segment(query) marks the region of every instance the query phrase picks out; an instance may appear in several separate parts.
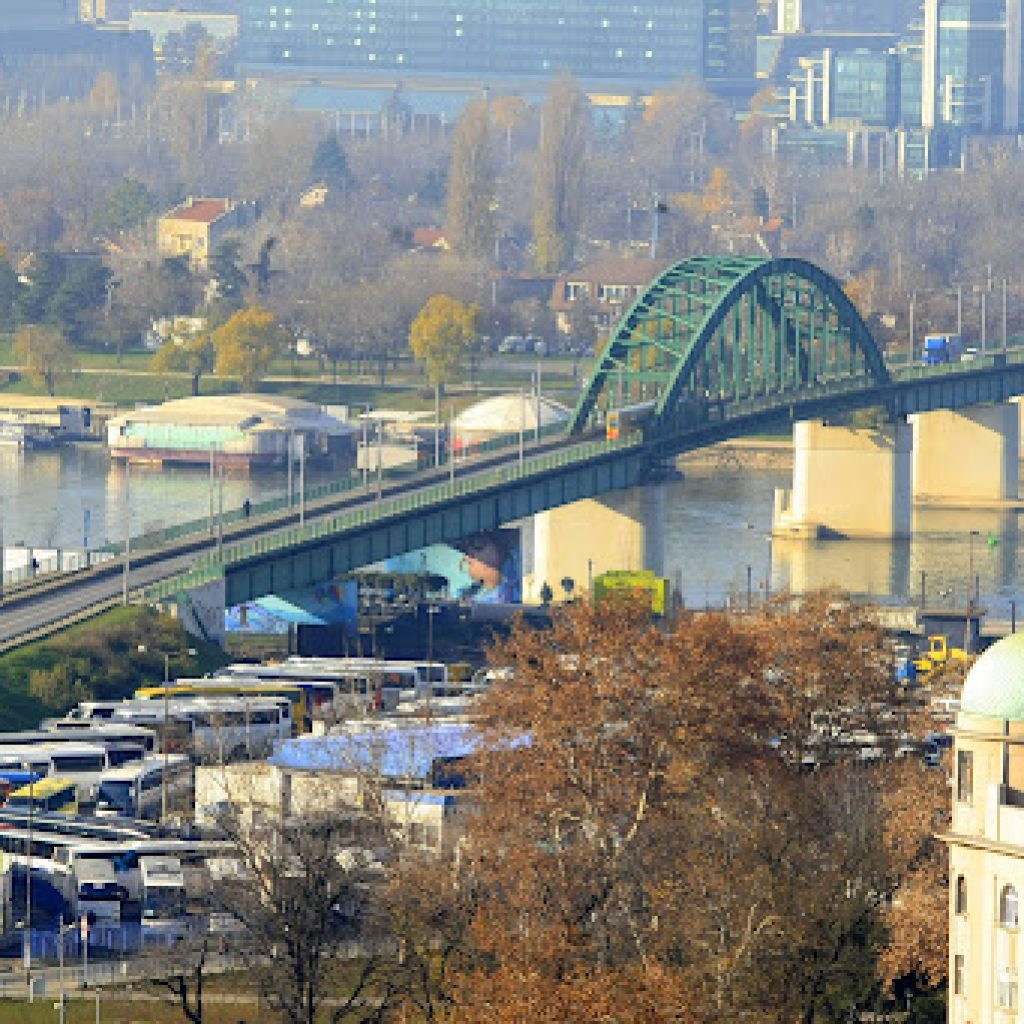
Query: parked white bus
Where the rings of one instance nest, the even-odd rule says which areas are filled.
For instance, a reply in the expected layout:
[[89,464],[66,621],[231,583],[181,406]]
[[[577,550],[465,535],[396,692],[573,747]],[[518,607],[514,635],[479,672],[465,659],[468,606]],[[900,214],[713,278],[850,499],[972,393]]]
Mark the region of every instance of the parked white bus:
[[[96,801],[96,816],[116,816],[140,819],[159,819],[163,804],[165,761],[164,755],[153,755],[138,763],[110,770],[103,775],[98,786]],[[166,758],[167,796],[168,807],[177,808],[184,802],[191,802],[193,791],[193,767],[190,758],[183,754],[168,754]]]
[[149,726],[162,732],[166,721],[169,726],[167,741],[171,750],[188,754],[198,763],[220,763],[263,756],[272,752],[276,742],[292,736],[292,706],[289,698],[233,696],[220,698],[207,697],[179,698],[165,702],[153,700],[135,700],[126,702],[117,711],[114,720]]
[[54,744],[37,744],[23,747],[11,746],[0,748],[0,774],[6,769],[16,770],[26,766],[39,775],[66,778],[76,783],[79,803],[91,803],[95,797],[96,790],[103,775],[111,767],[106,747],[99,744],[75,743],[58,743]]

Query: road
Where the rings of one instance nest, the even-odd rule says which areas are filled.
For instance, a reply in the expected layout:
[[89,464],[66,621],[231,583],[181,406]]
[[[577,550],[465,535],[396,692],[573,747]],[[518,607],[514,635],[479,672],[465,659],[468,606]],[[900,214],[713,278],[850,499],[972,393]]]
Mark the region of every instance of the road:
[[[5,594],[0,605],[0,653],[121,603],[124,585],[123,560],[119,558],[88,570],[56,576],[42,576]],[[188,571],[199,556],[216,554],[217,540],[206,533],[184,537],[163,549],[141,553],[130,561],[130,592],[138,592],[152,584]],[[374,480],[365,490],[341,492],[307,504],[304,519],[308,525],[344,512],[372,506],[379,500]],[[224,530],[225,546],[259,536],[272,535],[299,524],[297,508],[241,521]],[[414,495],[450,478],[449,467],[442,465],[396,480],[383,479],[379,496]],[[457,466],[456,477],[466,479],[503,465],[515,464],[519,457],[517,448],[473,456]],[[524,445],[526,456],[582,443],[577,437],[570,441],[561,438]]]

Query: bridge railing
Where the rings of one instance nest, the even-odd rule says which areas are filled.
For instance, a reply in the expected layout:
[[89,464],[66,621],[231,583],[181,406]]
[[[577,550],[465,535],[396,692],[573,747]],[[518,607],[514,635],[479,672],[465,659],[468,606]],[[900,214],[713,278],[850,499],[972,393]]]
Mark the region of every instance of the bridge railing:
[[[211,534],[211,517],[207,516],[139,534],[131,538],[130,549],[134,553],[156,550],[181,539]],[[214,530],[218,522],[227,527],[242,522],[248,518],[286,512],[297,507],[297,499],[289,500],[286,494],[251,504],[248,517],[242,508],[229,509],[213,517]],[[358,490],[364,486],[364,474],[362,470],[350,470],[337,480],[318,485],[306,487],[304,497],[306,504]],[[516,448],[519,443],[520,434],[517,430],[475,443],[456,460]],[[564,433],[564,423],[552,423],[538,431],[531,429],[524,432],[525,441],[530,442],[537,438],[546,440]],[[431,465],[411,467],[403,466],[382,469],[380,477],[392,481],[422,470],[436,468]],[[110,556],[121,556],[124,552],[124,541],[109,543],[98,550]],[[377,475],[376,469],[370,469],[367,475],[369,481],[374,481]]]
[[165,600],[184,589],[190,589],[219,579],[227,566],[259,556],[342,533],[353,528],[370,525],[423,508],[427,508],[455,498],[478,493],[488,489],[568,465],[588,461],[600,455],[641,445],[644,439],[641,432],[636,431],[615,440],[600,439],[525,458],[522,464],[509,465],[421,488],[410,494],[380,500],[373,504],[308,524],[275,531],[259,538],[226,546],[220,557],[211,554],[197,559],[194,568],[185,575],[149,586],[145,592],[148,600]]

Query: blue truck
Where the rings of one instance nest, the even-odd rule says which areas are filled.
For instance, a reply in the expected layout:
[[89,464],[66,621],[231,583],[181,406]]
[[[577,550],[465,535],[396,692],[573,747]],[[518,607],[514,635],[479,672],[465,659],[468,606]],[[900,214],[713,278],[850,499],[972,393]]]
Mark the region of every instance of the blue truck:
[[963,351],[962,340],[959,334],[929,334],[924,337],[923,358],[924,365],[937,365],[961,361]]

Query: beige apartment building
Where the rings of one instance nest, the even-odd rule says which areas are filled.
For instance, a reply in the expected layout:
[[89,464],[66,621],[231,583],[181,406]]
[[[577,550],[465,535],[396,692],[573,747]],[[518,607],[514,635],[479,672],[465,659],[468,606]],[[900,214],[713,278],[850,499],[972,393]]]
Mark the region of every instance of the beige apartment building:
[[952,825],[945,839],[950,851],[949,958],[949,1024],[1008,1024],[1019,1019],[1021,972],[1024,961],[1024,941],[1021,934],[1021,899],[1024,894],[1024,634],[1015,634],[996,643],[980,657],[966,678],[955,733]]
[[163,255],[172,257],[188,255],[193,268],[206,268],[211,255],[230,233],[244,227],[252,217],[254,210],[251,204],[237,202],[230,199],[189,197],[186,201],[161,218],[158,225],[158,248]]

